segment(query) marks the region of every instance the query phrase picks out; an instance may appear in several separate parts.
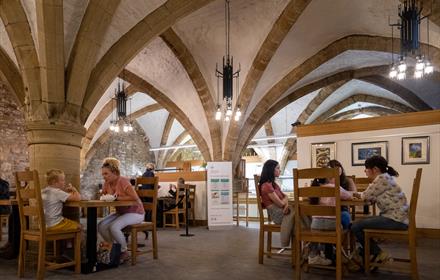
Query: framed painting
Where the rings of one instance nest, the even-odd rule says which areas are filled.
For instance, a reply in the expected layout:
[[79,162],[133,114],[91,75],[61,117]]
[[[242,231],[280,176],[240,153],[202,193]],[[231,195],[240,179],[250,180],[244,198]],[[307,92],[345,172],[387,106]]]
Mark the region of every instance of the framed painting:
[[352,166],[359,166],[364,165],[365,160],[375,155],[379,155],[383,157],[388,161],[388,149],[387,151],[388,141],[381,141],[379,142],[368,142],[356,143],[352,143]]
[[311,166],[312,168],[321,167],[327,167],[328,162],[336,157],[336,146],[335,142],[328,142],[326,143],[312,143],[311,146]]
[[421,136],[417,137],[402,137],[402,151],[401,155],[402,159],[402,165],[415,164],[430,164],[430,140],[429,136]]

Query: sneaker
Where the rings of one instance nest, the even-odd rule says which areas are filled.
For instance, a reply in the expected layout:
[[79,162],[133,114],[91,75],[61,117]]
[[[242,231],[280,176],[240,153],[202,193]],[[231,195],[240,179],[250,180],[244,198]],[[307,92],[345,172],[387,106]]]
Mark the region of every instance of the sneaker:
[[308,264],[313,265],[319,265],[328,266],[332,264],[332,261],[320,255],[315,255],[317,256],[308,256]]
[[121,252],[120,259],[120,264],[122,264],[129,260],[130,258],[128,251],[123,251],[125,252]]
[[[372,263],[376,263],[383,264],[392,261],[392,259],[389,254],[385,251],[382,250],[379,254],[372,256],[371,261]],[[373,272],[377,271],[378,267],[376,266],[371,266],[370,269],[371,272]]]

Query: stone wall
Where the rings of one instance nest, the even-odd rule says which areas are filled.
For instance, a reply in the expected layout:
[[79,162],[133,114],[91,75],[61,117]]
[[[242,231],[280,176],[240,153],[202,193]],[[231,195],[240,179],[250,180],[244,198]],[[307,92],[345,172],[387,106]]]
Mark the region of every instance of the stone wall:
[[98,184],[103,183],[101,173],[102,160],[107,157],[115,157],[121,161],[121,176],[134,177],[140,175],[144,172],[146,162],[155,162],[154,153],[149,151],[150,145],[144,140],[149,138],[147,138],[142,128],[135,122],[133,126],[134,128],[133,132],[127,133],[112,133],[104,143],[95,142],[93,145],[95,145],[96,151],[88,163],[81,175],[81,193],[84,198],[91,198],[95,196],[98,191]]
[[23,112],[20,109],[13,93],[9,91],[5,84],[1,80],[0,83],[0,152],[0,176],[9,182],[11,186],[15,186],[15,181],[13,172],[23,170],[29,166],[28,148],[25,131],[25,121]]

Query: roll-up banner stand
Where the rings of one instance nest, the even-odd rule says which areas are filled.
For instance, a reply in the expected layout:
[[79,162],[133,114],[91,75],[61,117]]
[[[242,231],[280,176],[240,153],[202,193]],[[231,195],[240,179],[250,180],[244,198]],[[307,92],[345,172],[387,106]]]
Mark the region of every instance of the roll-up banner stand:
[[230,229],[233,224],[233,218],[232,214],[233,210],[232,201],[232,162],[207,162],[207,195],[208,227],[210,230],[223,229]]

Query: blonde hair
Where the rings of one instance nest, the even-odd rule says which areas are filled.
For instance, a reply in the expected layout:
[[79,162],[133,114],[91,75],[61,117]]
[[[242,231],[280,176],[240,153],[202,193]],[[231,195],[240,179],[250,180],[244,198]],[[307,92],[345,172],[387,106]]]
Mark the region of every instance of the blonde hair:
[[103,160],[103,163],[102,168],[107,168],[113,173],[119,176],[120,174],[120,161],[117,159],[112,157],[108,157]]
[[155,169],[155,167],[154,163],[153,163],[150,162],[146,164],[146,169],[153,170]]
[[58,169],[51,169],[46,172],[46,176],[47,184],[50,185],[51,185],[59,180],[60,176],[65,176],[65,174],[62,170]]

